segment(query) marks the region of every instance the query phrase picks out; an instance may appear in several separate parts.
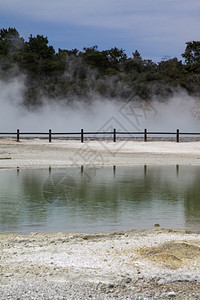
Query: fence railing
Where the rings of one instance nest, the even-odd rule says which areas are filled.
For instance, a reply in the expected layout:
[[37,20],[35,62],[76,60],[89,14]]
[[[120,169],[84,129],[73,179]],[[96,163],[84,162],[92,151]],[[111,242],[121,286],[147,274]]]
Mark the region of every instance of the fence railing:
[[53,136],[69,136],[73,138],[75,136],[80,136],[80,140],[83,144],[85,137],[86,137],[90,135],[97,138],[97,136],[102,136],[111,135],[112,137],[113,142],[117,142],[117,137],[119,137],[122,135],[127,135],[131,138],[138,136],[142,136],[145,142],[149,141],[148,140],[148,136],[152,135],[167,136],[171,135],[175,137],[175,142],[180,142],[180,136],[200,136],[200,132],[182,132],[178,129],[174,132],[151,131],[149,131],[145,128],[144,131],[137,132],[131,131],[130,132],[126,131],[117,131],[114,127],[113,131],[85,131],[82,129],[78,132],[53,132],[50,128],[48,132],[21,132],[18,128],[16,132],[0,132],[0,136],[16,136],[16,141],[19,142],[20,140],[20,136],[26,136],[24,135],[34,136],[32,135],[39,136],[47,136],[49,142],[53,142],[52,141]]

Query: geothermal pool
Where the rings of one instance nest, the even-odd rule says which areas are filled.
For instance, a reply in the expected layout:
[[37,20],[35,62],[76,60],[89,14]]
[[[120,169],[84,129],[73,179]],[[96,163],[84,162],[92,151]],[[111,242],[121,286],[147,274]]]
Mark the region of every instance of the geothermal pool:
[[132,229],[154,228],[155,224],[159,224],[161,228],[184,229],[200,232],[200,166],[148,166],[141,166],[83,167],[35,169],[0,169],[0,233],[22,233],[39,232],[43,233],[62,232],[104,233]]

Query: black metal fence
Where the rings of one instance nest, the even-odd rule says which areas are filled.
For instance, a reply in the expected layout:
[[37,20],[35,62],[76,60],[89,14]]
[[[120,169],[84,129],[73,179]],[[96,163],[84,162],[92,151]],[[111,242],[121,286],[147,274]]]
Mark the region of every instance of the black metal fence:
[[114,127],[113,131],[85,131],[82,129],[78,132],[53,132],[50,128],[48,132],[21,132],[18,128],[16,132],[0,132],[0,136],[16,136],[16,141],[19,142],[21,136],[40,136],[47,137],[50,143],[51,142],[52,142],[53,137],[58,136],[74,138],[75,136],[80,138],[80,141],[83,143],[86,137],[91,136],[92,136],[97,139],[100,135],[102,137],[110,135],[114,143],[115,142],[117,141],[117,137],[120,137],[125,136],[131,139],[131,138],[139,136],[141,137],[142,136],[144,141],[146,142],[148,141],[148,137],[153,136],[170,136],[174,137],[176,142],[180,142],[180,136],[200,136],[200,132],[182,132],[178,129],[174,132],[149,131],[145,128],[144,131],[137,132],[133,131],[117,131]]

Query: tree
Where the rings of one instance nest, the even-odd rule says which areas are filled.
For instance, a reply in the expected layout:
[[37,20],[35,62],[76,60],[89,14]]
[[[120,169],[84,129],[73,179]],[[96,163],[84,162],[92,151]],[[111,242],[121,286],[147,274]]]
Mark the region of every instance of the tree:
[[109,61],[108,63],[107,51],[99,51],[97,46],[92,46],[94,47],[85,48],[85,47],[83,48],[84,52],[79,52],[79,57],[83,57],[82,58],[85,64],[93,68],[95,68],[102,74],[104,74],[106,69],[107,69],[108,65]]
[[109,61],[113,63],[122,62],[124,62],[127,58],[127,56],[124,50],[123,49],[119,49],[115,47],[116,48],[110,48],[112,49],[108,50]]
[[142,58],[139,52],[136,50],[133,54],[132,52],[133,58],[126,59],[125,64],[125,70],[130,73],[141,73],[143,70],[143,65],[144,63]]
[[21,53],[22,54],[24,43],[24,39],[21,37],[20,36],[18,32],[15,28],[11,28],[9,27],[8,29],[4,29],[4,28],[0,30],[0,55],[1,57],[5,57],[10,61],[19,61],[20,57]]
[[185,63],[188,65],[196,63],[200,63],[200,41],[195,41],[191,42],[187,42],[186,45],[187,45],[185,51],[182,55],[185,59]]
[[71,56],[77,56],[79,52],[79,50],[75,48],[71,50],[63,50],[59,48],[58,51],[58,52],[57,56],[63,59],[66,59],[66,57]]
[[34,37],[31,35],[30,34],[29,41],[30,42],[26,42],[26,52],[32,53],[36,55],[38,59],[53,59],[55,52],[53,46],[48,46],[48,41],[47,37],[43,37],[43,35],[38,35],[35,37]]
[[132,52],[133,58],[133,59],[138,61],[142,61],[142,58],[139,52],[138,51],[137,49],[133,54]]

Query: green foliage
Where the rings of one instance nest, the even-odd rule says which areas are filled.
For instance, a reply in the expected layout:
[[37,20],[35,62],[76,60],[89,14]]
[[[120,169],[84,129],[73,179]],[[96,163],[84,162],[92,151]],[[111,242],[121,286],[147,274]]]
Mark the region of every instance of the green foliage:
[[185,59],[185,61],[187,65],[198,64],[200,63],[200,41],[195,41],[191,42],[187,42],[186,45],[187,45],[185,51],[182,55]]
[[19,34],[15,28],[9,28],[7,29],[1,29],[0,32],[0,61],[2,65],[6,68],[6,64],[8,68],[9,67],[9,63],[12,64],[19,63],[21,59],[23,51],[24,43],[24,39],[19,36]]
[[5,80],[9,77],[11,73],[16,76],[24,72],[26,76],[24,95],[24,104],[30,108],[41,105],[43,97],[52,101],[62,101],[69,104],[73,99],[90,100],[91,95],[99,95],[105,97],[126,99],[131,96],[136,96],[140,99],[150,100],[156,95],[162,100],[166,99],[173,94],[173,91],[182,87],[192,95],[200,95],[200,42],[187,42],[185,51],[182,55],[185,59],[185,65],[176,58],[162,60],[158,63],[142,58],[141,54],[136,50],[132,53],[132,57],[128,57],[124,50],[115,47],[108,50],[104,50],[100,51],[97,46],[89,47],[84,47],[82,51],[75,48],[71,50],[59,49],[57,53],[53,47],[49,45],[48,38],[41,35],[34,37],[30,35],[29,40],[25,41],[19,34],[15,28],[0,29],[0,79]]
[[31,53],[36,55],[38,59],[53,59],[55,52],[54,48],[52,46],[48,46],[48,41],[47,37],[42,37],[44,36],[37,35],[37,37],[32,37],[34,36],[30,35],[29,40],[29,42],[26,42],[25,45],[25,50],[27,53]]

